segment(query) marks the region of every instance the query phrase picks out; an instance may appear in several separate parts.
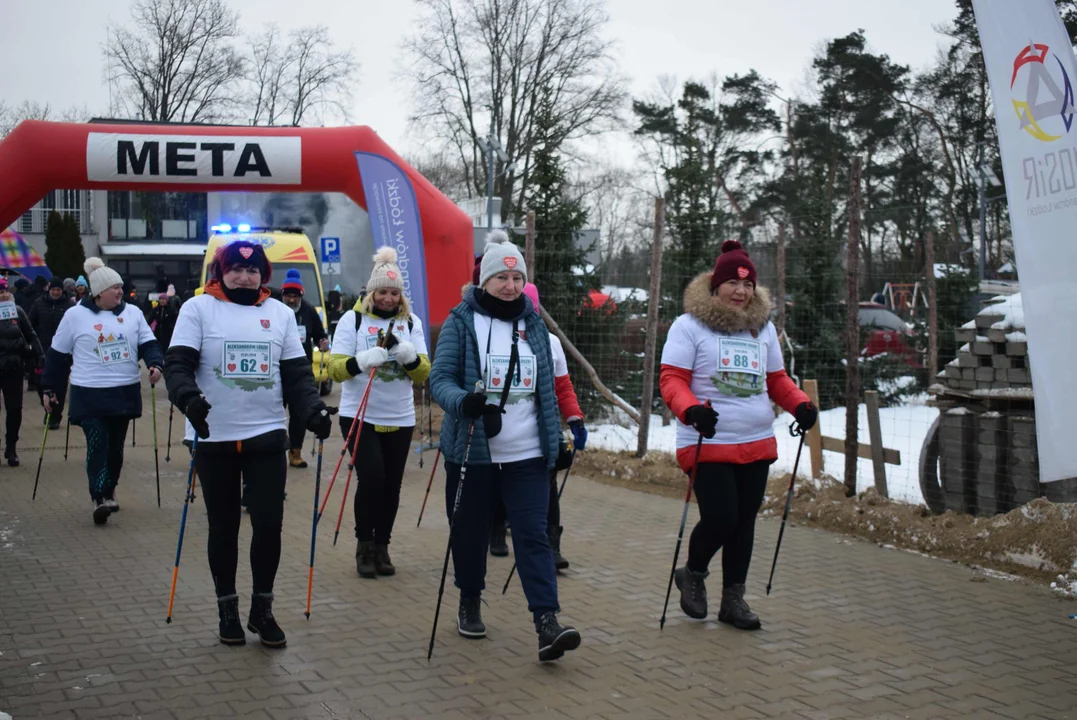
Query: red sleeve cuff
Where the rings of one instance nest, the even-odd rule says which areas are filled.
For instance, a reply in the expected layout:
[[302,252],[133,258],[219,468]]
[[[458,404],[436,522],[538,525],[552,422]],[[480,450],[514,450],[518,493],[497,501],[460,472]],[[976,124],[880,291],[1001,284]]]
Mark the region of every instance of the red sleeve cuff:
[[687,409],[696,405],[702,404],[690,389],[692,370],[666,364],[662,364],[660,368],[660,390],[663,400],[672,413],[684,423]]

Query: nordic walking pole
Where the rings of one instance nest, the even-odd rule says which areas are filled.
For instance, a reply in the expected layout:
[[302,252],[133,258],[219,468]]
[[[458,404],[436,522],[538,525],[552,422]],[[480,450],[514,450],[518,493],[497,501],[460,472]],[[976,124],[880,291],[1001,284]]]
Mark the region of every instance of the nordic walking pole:
[[39,457],[32,498],[32,500],[36,500],[36,494],[40,477],[44,452],[48,433],[48,428],[51,417],[51,411],[46,412],[45,427]]
[[[680,527],[667,588],[667,592],[660,622],[660,630],[664,628],[669,600],[674,579],[674,575],[686,525],[688,511],[691,501],[692,492],[698,469],[700,455],[703,442],[703,434],[699,433],[693,466],[689,481],[681,520]],[[708,408],[712,405],[708,399],[705,404]]]
[[161,507],[160,485],[159,458],[157,430],[156,396],[155,391],[155,385],[151,384],[151,397],[153,430],[155,467],[157,496],[158,507]]
[[188,509],[192,499],[195,473],[195,461],[198,438],[196,434],[192,444],[187,490],[183,505],[175,562],[170,594],[166,624],[170,624],[172,619],[172,612],[177,580]]
[[[356,434],[354,447],[352,449],[351,457],[349,461],[341,507],[335,531],[333,542],[334,547],[336,545],[348,496],[352,474],[355,468],[355,457],[361,432],[361,425],[365,419],[365,415],[369,402],[369,398],[366,394],[361,402],[361,406],[357,414],[356,421],[360,427]],[[356,473],[357,484],[358,486],[358,479]]]
[[170,403],[167,442],[165,463],[170,462],[170,453],[172,429],[174,408],[174,404]]
[[308,579],[308,587],[307,602],[305,614],[306,619],[309,620],[311,607],[315,556],[315,550],[316,530],[318,522],[318,502],[320,494],[320,486],[322,467],[324,440],[319,439],[317,443],[317,453],[316,476],[314,499],[313,507],[310,564]]
[[[577,448],[573,447],[571,454],[569,466],[566,470],[562,481],[558,490],[557,498],[560,499],[568,479],[575,456]],[[514,560],[510,573],[503,587],[502,593],[504,596],[517,568],[517,562]]]
[[132,419],[131,423],[132,433],[132,448],[136,448],[136,433],[137,427],[136,420]]
[[421,525],[421,521],[423,516],[436,471],[439,459],[440,459],[441,451],[440,446],[437,452],[424,498],[418,519],[417,528]]
[[775,550],[774,556],[766,590],[766,594],[769,595],[776,566],[778,555],[791,505],[794,489],[796,475],[805,439],[805,434],[802,428],[795,422],[790,425],[790,434],[794,437],[798,435],[800,436],[796,458],[791,476],[787,498]]
[[[432,630],[428,648],[428,662],[432,655],[447,573],[447,568],[451,552],[455,516],[459,510],[475,423],[474,418],[470,423],[457,487],[454,500],[452,513],[449,519],[449,534],[443,564]],[[475,382],[475,393],[485,393],[485,386],[481,380]]]
[[66,462],[68,459],[69,444],[70,434],[70,416],[68,416],[66,424],[65,441],[64,461]]
[[419,469],[423,469],[424,465],[424,456],[425,446],[423,442],[423,434],[422,429],[426,408],[425,409],[426,399],[426,383],[424,382],[421,390],[420,413],[419,423],[420,437]]
[[[342,462],[352,442],[353,435],[357,432],[360,424],[353,422],[344,446],[342,449],[328,487],[317,517],[319,522],[325,510]],[[369,392],[372,384],[376,368],[371,368],[367,385],[363,397],[360,402],[360,406],[364,405],[366,400],[369,396]]]
[[[320,391],[322,381],[321,377],[325,367],[325,353],[322,351],[320,358],[320,363],[318,376],[316,383]],[[311,457],[314,457],[316,452],[317,439],[316,437],[312,437]]]

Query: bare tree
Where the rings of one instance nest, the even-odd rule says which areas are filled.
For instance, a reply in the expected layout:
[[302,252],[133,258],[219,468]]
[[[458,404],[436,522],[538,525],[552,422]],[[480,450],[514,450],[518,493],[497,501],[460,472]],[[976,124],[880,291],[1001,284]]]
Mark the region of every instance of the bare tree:
[[431,137],[444,138],[466,171],[469,191],[485,195],[488,169],[478,141],[489,133],[490,124],[508,159],[496,161],[495,192],[507,214],[520,207],[527,192],[532,160],[538,139],[533,119],[546,92],[556,115],[557,137],[543,139],[558,149],[564,142],[616,127],[626,96],[625,79],[618,73],[610,53],[611,44],[601,36],[607,21],[604,0],[418,0],[420,11],[417,30],[404,46],[412,62],[405,73],[415,86],[419,104],[412,123]]
[[192,122],[231,119],[238,104],[235,91],[244,74],[244,62],[232,44],[238,33],[238,14],[230,9],[224,0],[135,0],[131,10],[132,27],[112,26],[105,54],[110,68],[110,80],[119,84],[121,108],[131,117],[158,122]]
[[9,105],[0,100],[0,139],[8,134],[20,123],[24,120],[54,120],[62,122],[86,122],[92,115],[87,106],[73,106],[58,112],[54,111],[49,103],[43,104],[25,100],[17,106]]
[[440,149],[435,151],[418,154],[412,157],[405,157],[405,160],[439,190],[451,199],[460,200],[469,196],[469,192],[466,168],[461,164],[449,150]]
[[251,43],[251,59],[248,79],[252,85],[253,105],[252,123],[270,125],[282,123],[299,126],[313,112],[323,124],[326,118],[333,116],[345,121],[349,118],[348,106],[358,66],[351,49],[339,50],[335,48],[325,25],[299,28],[290,32],[286,40],[275,25],[270,24]]

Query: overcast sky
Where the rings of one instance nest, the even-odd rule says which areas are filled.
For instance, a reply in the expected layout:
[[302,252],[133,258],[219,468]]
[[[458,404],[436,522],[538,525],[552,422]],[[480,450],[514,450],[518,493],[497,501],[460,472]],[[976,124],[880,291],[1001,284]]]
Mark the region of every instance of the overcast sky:
[[[930,63],[943,39],[933,29],[956,15],[953,0],[904,0],[900,3],[864,0],[609,0],[609,37],[615,41],[621,69],[631,78],[634,95],[654,90],[659,75],[672,75],[681,80],[714,72],[724,75],[756,69],[792,95],[802,81],[813,53],[824,41],[863,28],[874,51],[888,53],[894,61],[919,69]],[[129,0],[0,0],[0,99],[16,105],[25,100],[51,104],[55,108],[86,105],[93,112],[105,114],[109,103],[102,56],[108,22],[128,20]],[[370,125],[402,155],[416,149],[417,141],[407,134],[406,121],[410,107],[409,88],[396,78],[402,64],[400,47],[417,12],[411,0],[231,0],[230,4],[241,13],[241,26],[253,32],[270,21],[286,29],[297,25],[326,24],[336,44],[353,47],[361,68],[352,114],[356,123]]]

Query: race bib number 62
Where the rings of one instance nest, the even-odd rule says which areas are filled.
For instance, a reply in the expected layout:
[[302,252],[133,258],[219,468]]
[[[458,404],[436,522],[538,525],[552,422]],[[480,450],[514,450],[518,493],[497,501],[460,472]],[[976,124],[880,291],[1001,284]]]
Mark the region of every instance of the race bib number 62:
[[224,343],[222,377],[232,379],[249,379],[266,380],[270,379],[271,357],[270,342],[234,342],[228,341]]

